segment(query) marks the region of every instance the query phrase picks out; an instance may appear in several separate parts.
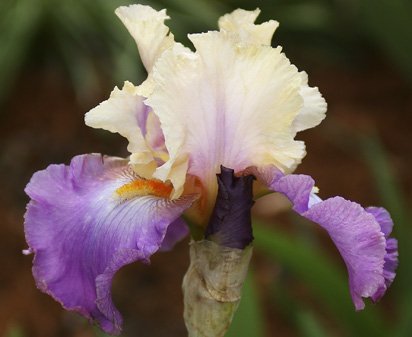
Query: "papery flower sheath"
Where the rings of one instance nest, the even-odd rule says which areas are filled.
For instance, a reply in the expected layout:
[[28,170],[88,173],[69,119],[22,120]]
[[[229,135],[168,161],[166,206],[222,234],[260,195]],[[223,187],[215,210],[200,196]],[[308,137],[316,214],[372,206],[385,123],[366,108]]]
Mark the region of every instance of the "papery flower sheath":
[[[50,165],[47,169],[35,173],[25,190],[30,199],[25,217],[25,233],[29,247],[26,253],[34,253],[33,272],[38,288],[52,296],[66,309],[75,311],[96,322],[108,333],[117,334],[121,332],[122,319],[111,299],[111,283],[114,275],[122,266],[136,261],[147,262],[156,251],[169,249],[189,232],[182,218],[183,213],[214,244],[204,243],[205,252],[216,243],[226,254],[227,248],[240,249],[237,259],[246,261],[241,252],[252,240],[250,212],[253,203],[252,186],[254,178],[268,191],[282,193],[292,202],[294,211],[324,228],[336,245],[348,269],[350,291],[356,310],[364,307],[363,298],[380,299],[394,279],[397,262],[397,241],[389,237],[393,224],[389,214],[382,208],[363,208],[359,204],[337,197],[322,200],[318,198],[312,177],[291,174],[306,154],[304,142],[296,140],[297,133],[317,125],[325,118],[326,104],[317,87],[309,87],[307,74],[299,71],[287,58],[280,47],[271,47],[272,36],[278,26],[276,20],[255,24],[259,11],[236,10],[219,18],[219,30],[189,35],[194,51],[177,43],[164,22],[168,17],[165,10],[157,11],[143,4],[117,8],[116,13],[135,40],[148,77],[139,87],[126,81],[121,89],[115,88],[108,99],[87,113],[85,119],[86,125],[117,133],[127,138],[130,157],[125,159],[94,154],[75,156],[68,165]],[[202,260],[201,249],[193,247],[193,256]],[[237,270],[244,276],[248,265]]]

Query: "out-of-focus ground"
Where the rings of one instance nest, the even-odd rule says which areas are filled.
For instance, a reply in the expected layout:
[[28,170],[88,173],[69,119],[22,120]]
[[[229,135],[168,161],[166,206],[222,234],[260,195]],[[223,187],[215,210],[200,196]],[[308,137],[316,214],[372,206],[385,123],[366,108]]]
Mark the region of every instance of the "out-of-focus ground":
[[[76,154],[95,152],[121,156],[127,156],[125,141],[119,136],[90,129],[83,124],[83,114],[108,96],[110,83],[104,83],[98,93],[80,105],[66,72],[47,64],[36,67],[32,65],[23,69],[1,107],[0,136],[0,336],[9,336],[14,331],[15,335],[33,337],[95,336],[96,332],[75,314],[64,312],[58,303],[36,289],[31,272],[31,256],[25,256],[20,252],[26,247],[23,230],[23,216],[28,199],[23,191],[32,174],[52,163],[67,163]],[[377,55],[373,48],[366,57],[372,60],[357,67],[313,64],[308,69],[310,85],[319,87],[328,103],[328,116],[319,127],[299,134],[298,138],[306,140],[308,154],[297,172],[313,175],[324,197],[339,195],[366,205],[381,203],[373,176],[357,148],[355,135],[366,134],[378,137],[386,152],[397,181],[405,195],[407,205],[411,202],[412,177],[410,169],[412,165],[411,127],[412,123],[412,104],[411,85],[399,71],[383,55]],[[188,239],[177,245],[173,251],[154,255],[150,266],[135,264],[124,268],[116,278],[114,286],[114,299],[125,319],[124,336],[155,337],[185,336],[182,314],[181,280],[188,265]],[[258,290],[266,319],[268,336],[297,336],[295,329],[265,291],[274,291],[271,286],[284,268],[257,251],[253,263],[259,286]],[[285,200],[266,198],[256,204],[255,213],[270,223],[289,223]],[[310,302],[305,285],[294,279],[294,295],[297,302]],[[380,305],[390,311],[394,300],[390,290]],[[331,254],[343,268],[343,263],[331,246]],[[328,248],[329,243],[320,231],[314,230]],[[320,317],[328,315],[318,308]],[[282,229],[288,231],[287,224]]]

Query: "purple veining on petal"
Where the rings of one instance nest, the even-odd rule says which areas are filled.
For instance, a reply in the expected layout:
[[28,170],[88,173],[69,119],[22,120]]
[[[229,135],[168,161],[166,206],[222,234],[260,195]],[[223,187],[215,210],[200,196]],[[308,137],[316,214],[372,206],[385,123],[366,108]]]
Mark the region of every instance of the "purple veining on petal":
[[159,129],[154,137],[149,140],[150,143],[153,150],[158,151],[166,151],[165,143],[165,139],[162,131]]
[[165,139],[160,123],[159,119],[152,111],[147,117],[146,125],[147,133],[145,134],[146,140],[150,146],[154,151],[158,151],[165,152],[167,151],[165,145]]
[[397,240],[388,237],[391,231],[393,224],[388,212],[382,208],[369,208],[365,209],[358,204],[339,197],[330,198],[323,201],[312,192],[314,181],[310,176],[302,175],[281,175],[276,168],[268,169],[263,170],[264,174],[263,179],[259,176],[259,170],[256,170],[258,179],[265,182],[270,182],[269,188],[285,195],[291,201],[296,212],[310,220],[319,224],[327,231],[337,247],[344,260],[348,270],[351,296],[357,310],[364,309],[363,297],[370,297],[375,301],[381,298],[395,277],[395,270],[397,266]]
[[34,174],[25,191],[31,198],[25,217],[25,232],[30,251],[34,252],[33,273],[38,287],[62,304],[64,308],[76,311],[90,319],[96,320],[107,333],[118,334],[121,328],[121,317],[111,300],[110,288],[112,278],[116,271],[126,264],[139,260],[147,262],[152,254],[160,248],[167,233],[169,225],[179,218],[182,212],[192,204],[195,196],[186,196],[174,201],[150,195],[121,200],[115,193],[116,189],[133,179],[127,169],[126,161],[112,158],[104,158],[100,155],[81,155],[73,158],[69,166],[61,165],[50,165],[47,169]]
[[150,107],[149,107],[143,103],[144,108],[142,109],[137,109],[136,118],[138,125],[140,128],[143,136],[146,136],[147,130],[147,121],[148,115],[150,111]]
[[150,107],[144,104],[144,102],[142,102],[143,108],[140,107],[136,110],[135,115],[137,123],[150,148],[154,151],[162,152],[166,151],[164,134],[161,128],[160,122],[157,116],[152,112]]

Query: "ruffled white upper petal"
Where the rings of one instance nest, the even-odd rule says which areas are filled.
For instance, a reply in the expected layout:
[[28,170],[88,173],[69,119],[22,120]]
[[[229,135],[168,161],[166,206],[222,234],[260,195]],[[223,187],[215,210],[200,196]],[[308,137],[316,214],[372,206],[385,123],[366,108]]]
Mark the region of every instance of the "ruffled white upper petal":
[[[209,202],[213,202],[216,192],[215,176],[221,164],[238,172],[252,166],[274,165],[284,172],[292,172],[305,155],[304,143],[294,140],[296,132],[315,126],[324,118],[326,104],[317,89],[308,87],[306,74],[298,71],[281,52],[281,48],[270,48],[270,42],[278,23],[272,20],[258,25],[254,23],[260,11],[237,10],[220,18],[219,23],[220,31],[189,36],[196,49],[196,53],[175,42],[163,20],[168,18],[165,11],[157,11],[147,6],[134,5],[118,8],[116,12],[136,41],[144,64],[149,74],[148,79],[137,88],[127,83],[122,91],[115,89],[110,99],[87,114],[86,123],[91,126],[104,128],[128,137],[132,163],[144,172],[143,176],[153,176],[164,181],[169,180],[174,184],[174,199],[183,192],[187,174],[198,177],[207,191]],[[145,124],[136,128],[136,109],[139,116],[144,115]],[[154,111],[148,111],[141,98],[148,97],[146,102]],[[156,169],[158,163],[164,164]]]
[[325,100],[320,93],[317,87],[308,87],[308,77],[306,72],[301,72],[302,80],[302,84],[299,92],[304,102],[302,107],[293,123],[293,127],[296,133],[316,126],[326,117],[327,104]]
[[85,116],[85,124],[94,128],[101,128],[114,133],[118,133],[128,139],[129,143],[127,149],[131,154],[130,163],[134,165],[138,174],[144,177],[150,177],[156,167],[152,151],[145,139],[147,117],[149,113],[149,109],[143,102],[143,97],[136,94],[136,88],[131,82],[126,82],[121,90],[116,87],[112,92],[109,99],[103,102],[88,112]]
[[[272,37],[279,24],[277,21],[271,20],[258,25],[254,23],[260,13],[259,8],[253,11],[249,11],[241,9],[237,9],[231,13],[223,16],[219,19],[219,26],[222,31],[232,35],[232,38],[237,39],[240,43],[253,44],[270,45]],[[299,93],[302,97],[304,102],[301,109],[294,122],[293,126],[296,132],[302,131],[316,126],[324,119],[327,108],[326,102],[320,93],[317,87],[308,87],[308,77],[306,72],[301,72],[302,80],[302,85]]]
[[177,52],[170,49],[164,52],[157,62],[153,72],[155,85],[153,93],[146,102],[158,116],[160,120],[170,158],[163,166],[157,169],[155,176],[160,179],[171,179],[177,196],[182,191],[185,172],[184,167],[188,167],[188,172],[200,178],[212,201],[216,192],[216,181],[215,176],[221,164],[238,172],[249,166],[259,166],[272,163],[285,172],[291,172],[305,155],[304,143],[293,140],[294,132],[291,126],[304,102],[299,94],[302,79],[297,70],[281,52],[280,48],[274,48],[253,44],[238,44],[236,40],[224,32],[210,32],[205,34],[197,34],[188,36],[196,47],[196,53],[184,51]]
[[150,72],[156,60],[163,51],[173,45],[174,41],[173,35],[169,33],[169,29],[164,23],[165,20],[170,18],[166,15],[166,10],[157,11],[149,6],[138,5],[122,6],[117,8],[115,12],[135,40],[140,54],[141,59],[147,71]]
[[271,20],[258,25],[253,24],[260,13],[260,9],[256,9],[253,11],[249,11],[241,9],[236,9],[236,10],[221,17],[218,22],[220,30],[229,33],[237,35],[239,40],[243,42],[260,44],[265,45],[270,45],[272,37],[279,24],[277,21]]

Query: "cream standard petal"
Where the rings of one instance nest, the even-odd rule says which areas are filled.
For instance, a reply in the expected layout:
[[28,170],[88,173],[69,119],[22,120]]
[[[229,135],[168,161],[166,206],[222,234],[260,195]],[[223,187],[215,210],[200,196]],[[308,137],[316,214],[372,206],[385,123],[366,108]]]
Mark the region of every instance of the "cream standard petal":
[[135,167],[137,173],[145,177],[150,177],[156,167],[152,153],[146,142],[144,135],[146,132],[146,122],[149,109],[143,102],[143,97],[136,94],[136,88],[131,82],[126,82],[121,90],[116,87],[112,92],[109,99],[100,104],[85,115],[85,124],[91,127],[104,129],[113,133],[118,133],[128,139],[129,143],[127,149],[131,154],[130,161]]
[[160,120],[170,158],[155,174],[158,179],[170,179],[176,190],[176,196],[181,192],[186,166],[189,173],[198,177],[209,192],[209,201],[213,201],[216,191],[216,182],[215,175],[220,169],[221,164],[238,172],[250,166],[274,165],[286,172],[292,171],[305,155],[304,143],[293,140],[294,134],[292,124],[303,103],[299,91],[302,79],[297,70],[281,52],[280,48],[274,49],[268,46],[249,45],[237,44],[235,40],[223,32],[210,32],[205,34],[189,35],[196,48],[196,53],[166,51],[157,62],[153,72],[155,87],[153,93],[146,102],[158,116]]
[[261,44],[270,46],[272,37],[279,24],[277,21],[271,20],[258,25],[253,24],[260,13],[260,9],[256,9],[253,11],[249,11],[241,9],[236,9],[236,10],[221,17],[218,22],[220,30],[237,35],[237,38],[243,42]]
[[303,105],[296,118],[293,123],[293,127],[296,132],[302,131],[316,126],[326,117],[327,104],[325,100],[320,93],[317,87],[308,87],[308,77],[305,71],[300,73],[302,80],[302,85],[299,92],[303,99]]
[[[219,19],[219,26],[221,30],[232,35],[231,37],[238,40],[242,43],[253,43],[266,45],[270,45],[272,37],[279,24],[277,21],[271,20],[258,25],[254,23],[260,13],[259,8],[253,11],[249,11],[241,9],[237,9],[231,13],[223,16]],[[317,125],[324,119],[327,108],[326,102],[320,93],[317,87],[308,87],[308,77],[306,72],[301,72],[302,80],[302,85],[300,89],[300,95],[302,96],[304,103],[296,119],[293,124],[296,132],[302,131]]]
[[169,29],[164,23],[165,20],[170,18],[166,15],[166,10],[157,11],[149,6],[139,5],[131,5],[117,8],[115,12],[135,40],[140,54],[141,59],[147,71],[150,73],[155,62],[159,56],[164,50],[173,45],[174,41],[173,35],[169,33]]

